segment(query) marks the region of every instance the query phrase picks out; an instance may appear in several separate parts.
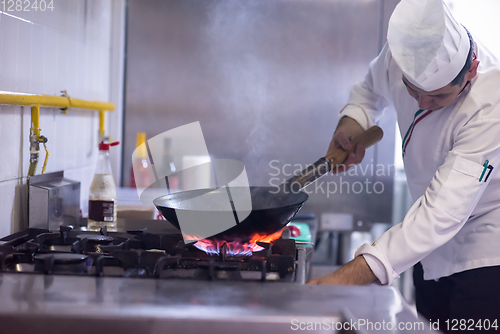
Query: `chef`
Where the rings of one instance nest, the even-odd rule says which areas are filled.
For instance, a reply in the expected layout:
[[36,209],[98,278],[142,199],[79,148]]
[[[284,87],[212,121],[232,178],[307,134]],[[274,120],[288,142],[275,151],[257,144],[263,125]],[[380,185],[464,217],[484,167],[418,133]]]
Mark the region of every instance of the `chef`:
[[[376,123],[387,107],[395,108],[401,133],[404,165],[410,192],[415,202],[401,223],[393,227],[371,244],[365,244],[356,251],[354,260],[332,274],[310,281],[311,284],[338,284],[361,285],[377,282],[388,286],[403,272],[420,261],[414,270],[417,308],[420,313],[434,321],[440,320],[440,327],[446,330],[445,321],[453,319],[478,322],[487,319],[500,325],[500,174],[495,171],[500,168],[500,62],[459,23],[455,20],[442,0],[402,0],[395,9],[389,21],[387,43],[377,58],[372,61],[364,81],[353,86],[348,102],[340,113],[340,120],[328,151],[341,147],[350,151],[349,137],[353,137]],[[337,172],[343,172],[364,158],[364,147],[358,145]]]

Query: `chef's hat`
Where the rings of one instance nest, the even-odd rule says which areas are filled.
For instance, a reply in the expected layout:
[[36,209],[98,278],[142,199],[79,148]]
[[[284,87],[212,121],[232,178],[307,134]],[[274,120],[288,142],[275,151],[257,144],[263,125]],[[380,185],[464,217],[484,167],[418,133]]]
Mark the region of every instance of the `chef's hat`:
[[414,85],[426,91],[433,91],[448,85],[459,74],[466,62],[470,47],[470,42],[466,29],[454,19],[449,10],[442,0],[401,0],[395,9],[389,21],[388,34],[388,42],[393,58],[402,71],[405,77]]

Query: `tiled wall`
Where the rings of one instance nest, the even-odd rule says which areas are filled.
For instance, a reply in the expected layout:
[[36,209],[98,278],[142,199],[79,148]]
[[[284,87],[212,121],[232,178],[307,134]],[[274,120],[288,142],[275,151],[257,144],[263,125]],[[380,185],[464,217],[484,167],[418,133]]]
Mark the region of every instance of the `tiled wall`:
[[[62,89],[72,97],[89,100],[110,101],[112,81],[117,79],[112,75],[113,15],[116,0],[53,0],[54,11],[8,11],[0,6],[0,91],[39,93],[59,96]],[[83,212],[87,209],[88,190],[92,179],[97,152],[98,113],[91,111],[71,110],[65,115],[58,109],[42,108],[40,114],[41,133],[48,138],[47,146],[50,151],[47,172],[63,170],[68,178],[81,181],[81,201]],[[22,212],[20,186],[26,183],[29,161],[30,107],[10,106],[0,106],[0,237],[26,227]],[[40,173],[45,155],[42,146],[37,173]]]

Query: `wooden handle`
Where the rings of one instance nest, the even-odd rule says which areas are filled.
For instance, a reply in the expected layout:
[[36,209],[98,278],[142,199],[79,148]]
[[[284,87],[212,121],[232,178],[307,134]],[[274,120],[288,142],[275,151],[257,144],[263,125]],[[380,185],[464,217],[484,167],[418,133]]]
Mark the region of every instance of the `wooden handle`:
[[351,140],[352,146],[352,150],[346,152],[343,148],[339,148],[334,151],[326,156],[324,157],[330,162],[332,170],[336,166],[343,163],[351,152],[355,149],[358,144],[362,144],[366,148],[370,147],[380,141],[383,137],[383,131],[380,127],[376,126],[369,127],[369,129],[355,137],[355,138]]

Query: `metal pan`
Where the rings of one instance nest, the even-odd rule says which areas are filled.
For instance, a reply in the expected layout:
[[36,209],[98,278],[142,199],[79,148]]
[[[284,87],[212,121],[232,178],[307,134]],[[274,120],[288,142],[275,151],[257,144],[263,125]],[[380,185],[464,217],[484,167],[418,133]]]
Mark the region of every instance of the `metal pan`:
[[[248,239],[254,234],[273,234],[288,224],[302,207],[304,203],[308,198],[307,194],[300,190],[331,171],[333,167],[344,162],[350,153],[340,148],[315,162],[315,163],[282,184],[279,188],[273,187],[250,187],[252,204],[252,210],[250,215],[236,225],[219,234],[213,236],[207,239],[230,240],[239,239],[244,240]],[[176,212],[180,210],[179,214],[193,212],[197,217],[213,213],[207,204],[187,200],[204,195],[210,203],[210,199],[206,195],[220,198],[221,193],[227,193],[226,187],[216,189],[203,189],[181,192],[162,196],[154,200],[154,204],[167,220],[176,228],[180,229],[179,223]],[[358,144],[362,144],[367,148],[381,140],[383,133],[379,127],[374,126],[352,140],[353,148]],[[233,216],[237,216],[235,211]]]
[[[277,232],[289,223],[296,214],[302,207],[308,196],[305,192],[301,192],[276,193],[276,187],[250,187],[250,191],[252,203],[252,210],[248,217],[233,227],[223,232],[209,238],[209,239],[228,240],[240,239],[244,241],[249,239],[254,233],[265,234],[271,234]],[[210,211],[205,211],[195,207],[189,207],[189,203],[188,199],[203,196],[216,196],[227,191],[224,187],[216,189],[200,189],[175,193],[160,197],[154,200],[154,204],[167,220],[176,228],[180,229],[176,211],[181,210],[194,211],[201,216],[205,214],[209,215]],[[211,198],[205,197],[209,202]]]

